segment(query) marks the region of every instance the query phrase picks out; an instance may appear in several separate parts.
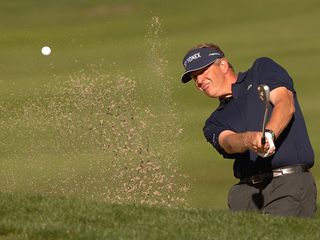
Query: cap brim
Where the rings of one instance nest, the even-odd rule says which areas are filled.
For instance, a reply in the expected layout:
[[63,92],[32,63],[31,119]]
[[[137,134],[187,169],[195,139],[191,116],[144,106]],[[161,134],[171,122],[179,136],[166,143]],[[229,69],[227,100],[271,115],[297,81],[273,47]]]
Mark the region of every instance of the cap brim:
[[191,72],[189,71],[187,72],[186,72],[182,75],[181,79],[182,83],[186,83],[190,81],[192,79],[190,75]]
[[216,59],[214,59],[214,60],[210,62],[205,65],[200,67],[201,68],[197,68],[191,69],[189,70],[184,73],[183,74],[181,78],[182,83],[186,83],[190,81],[192,78],[191,79],[191,74],[192,72],[200,70],[214,63]]

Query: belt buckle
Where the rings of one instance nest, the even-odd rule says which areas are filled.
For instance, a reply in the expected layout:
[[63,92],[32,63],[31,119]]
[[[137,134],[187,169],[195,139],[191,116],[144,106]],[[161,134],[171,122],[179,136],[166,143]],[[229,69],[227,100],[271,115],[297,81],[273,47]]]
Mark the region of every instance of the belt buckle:
[[257,184],[263,182],[263,179],[261,177],[253,176],[252,175],[251,180],[252,184]]

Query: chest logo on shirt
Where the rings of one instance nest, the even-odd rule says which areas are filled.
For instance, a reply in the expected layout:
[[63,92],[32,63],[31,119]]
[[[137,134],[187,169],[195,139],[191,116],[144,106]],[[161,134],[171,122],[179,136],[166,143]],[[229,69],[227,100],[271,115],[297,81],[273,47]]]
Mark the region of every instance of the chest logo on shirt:
[[212,136],[213,145],[216,146],[217,146],[216,136],[214,132]]
[[247,91],[251,89],[250,88],[252,87],[252,84],[249,84],[247,88]]

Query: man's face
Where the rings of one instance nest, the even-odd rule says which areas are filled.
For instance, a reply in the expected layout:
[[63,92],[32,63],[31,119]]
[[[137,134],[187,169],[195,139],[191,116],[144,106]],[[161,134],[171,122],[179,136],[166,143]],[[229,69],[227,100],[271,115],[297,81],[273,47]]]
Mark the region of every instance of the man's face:
[[225,90],[226,86],[225,76],[220,66],[219,62],[216,62],[200,70],[196,71],[191,74],[197,88],[206,94],[207,96],[215,98],[219,97],[225,94]]

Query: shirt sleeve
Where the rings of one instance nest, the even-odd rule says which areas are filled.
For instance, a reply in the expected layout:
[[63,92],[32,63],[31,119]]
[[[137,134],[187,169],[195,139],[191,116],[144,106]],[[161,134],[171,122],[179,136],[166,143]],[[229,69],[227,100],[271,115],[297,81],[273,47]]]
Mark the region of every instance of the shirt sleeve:
[[204,135],[208,142],[210,142],[215,149],[225,158],[227,158],[234,159],[236,154],[228,154],[220,145],[218,139],[219,139],[219,135],[225,130],[227,130],[229,129],[225,126],[224,126],[216,120],[215,119],[213,115],[206,121],[203,131]]
[[258,58],[256,62],[258,69],[259,74],[258,78],[259,84],[264,84],[268,85],[271,91],[279,87],[285,87],[289,90],[295,93],[293,82],[292,78],[291,78],[286,70],[281,66],[271,59],[269,58],[263,57],[265,58]]

